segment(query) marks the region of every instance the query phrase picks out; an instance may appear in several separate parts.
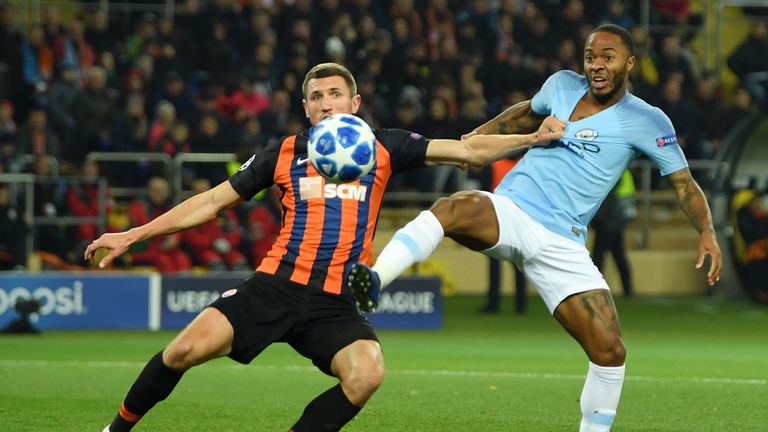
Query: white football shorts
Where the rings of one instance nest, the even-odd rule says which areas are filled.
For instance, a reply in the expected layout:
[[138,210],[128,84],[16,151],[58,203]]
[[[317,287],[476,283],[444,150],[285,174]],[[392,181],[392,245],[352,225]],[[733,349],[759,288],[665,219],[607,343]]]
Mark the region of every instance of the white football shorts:
[[564,299],[574,294],[595,289],[610,289],[600,272],[594,264],[586,247],[580,243],[557,234],[549,230],[516,205],[513,201],[506,197],[481,190],[490,198],[494,206],[499,226],[499,242],[493,247],[482,252],[487,255],[494,258],[510,261],[523,271],[544,301],[551,314]]

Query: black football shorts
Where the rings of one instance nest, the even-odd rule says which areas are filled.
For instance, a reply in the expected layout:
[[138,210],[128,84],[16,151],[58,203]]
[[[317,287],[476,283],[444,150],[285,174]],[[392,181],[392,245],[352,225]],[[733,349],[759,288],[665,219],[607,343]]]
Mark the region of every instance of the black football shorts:
[[335,295],[273,276],[257,272],[234,288],[225,292],[208,306],[218,309],[225,315],[234,328],[233,346],[229,357],[238,362],[248,364],[273,342],[286,342],[303,356],[312,360],[313,364],[325,373],[332,376],[331,363],[334,355],[344,347],[357,340],[379,340],[368,320],[359,313],[351,295]]

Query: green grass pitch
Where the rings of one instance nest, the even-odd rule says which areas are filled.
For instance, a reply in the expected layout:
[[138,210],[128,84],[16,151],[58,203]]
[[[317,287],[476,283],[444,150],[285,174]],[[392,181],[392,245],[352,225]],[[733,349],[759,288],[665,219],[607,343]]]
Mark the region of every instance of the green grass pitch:
[[[507,310],[500,315],[481,315],[476,312],[484,299],[477,297],[446,298],[445,328],[440,331],[380,331],[387,367],[385,382],[369,403],[344,431],[577,431],[580,415],[578,401],[588,361],[580,348],[548,314],[539,299],[532,299],[529,313],[520,317]],[[616,300],[628,349],[627,378],[613,431],[714,431],[768,431],[768,309],[747,303],[701,299],[646,299]],[[147,359],[163,347],[176,332],[48,332],[39,336],[0,336],[0,431],[100,431],[113,418],[122,398]],[[286,431],[309,400],[336,382],[313,368],[310,362],[281,344],[271,347],[247,367],[223,358],[194,369],[186,375],[170,398],[149,412],[135,431]]]

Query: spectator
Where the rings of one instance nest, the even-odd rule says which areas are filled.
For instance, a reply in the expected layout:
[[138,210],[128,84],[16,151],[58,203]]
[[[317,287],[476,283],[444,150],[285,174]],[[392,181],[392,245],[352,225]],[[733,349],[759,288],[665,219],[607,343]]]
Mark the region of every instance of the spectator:
[[156,93],[153,99],[155,105],[162,101],[172,104],[175,109],[176,118],[187,120],[193,115],[195,107],[194,102],[183,77],[175,70],[165,72],[162,88],[158,93]]
[[250,155],[261,152],[266,146],[270,139],[270,135],[263,131],[262,122],[258,116],[248,116],[244,124],[237,141],[236,153],[250,156]]
[[17,118],[23,118],[26,113],[27,106],[29,102],[28,87],[24,80],[22,42],[24,38],[16,23],[18,14],[15,6],[4,1],[0,6],[0,63],[4,69],[0,75],[0,99],[9,99],[15,107]]
[[[358,91],[362,98],[360,110],[357,114],[373,127],[380,127],[391,124],[391,110],[385,98],[376,91],[376,78],[367,74],[360,74],[357,79]],[[447,135],[428,135],[431,136],[449,136]]]
[[270,106],[270,100],[267,95],[256,91],[252,77],[243,76],[240,80],[240,89],[227,96],[221,96],[216,102],[217,111],[225,118],[230,121],[237,124],[243,123],[249,115],[259,115],[268,110]]
[[50,117],[50,124],[57,133],[62,142],[62,149],[65,155],[69,154],[68,150],[74,145],[73,141],[75,129],[75,119],[71,110],[75,99],[79,92],[79,83],[75,78],[74,69],[69,66],[65,66],[59,69],[58,75],[51,85],[48,97]]
[[75,19],[68,23],[66,33],[60,34],[54,38],[53,49],[54,60],[58,67],[69,66],[73,68],[77,79],[81,79],[85,77],[89,80],[93,79],[88,73],[90,68],[96,63],[96,52],[86,40],[85,41],[83,23],[79,20]]
[[178,55],[179,59],[186,69],[202,69],[202,53],[200,49],[202,39],[201,31],[204,27],[205,18],[201,8],[200,0],[184,0],[183,4],[178,7],[175,17],[176,42],[175,47],[178,51]]
[[626,6],[623,0],[610,0],[605,14],[600,18],[601,23],[609,23],[614,24],[629,30],[635,26],[635,21],[627,11]]
[[47,45],[42,28],[38,27],[31,27],[28,32],[27,38],[23,43],[23,57],[25,81],[32,86],[37,86],[40,82],[48,83],[53,79],[54,67],[53,50]]
[[625,170],[617,184],[611,191],[603,202],[592,222],[594,230],[593,262],[602,273],[605,253],[610,251],[619,273],[625,297],[632,297],[634,292],[631,271],[627,258],[625,240],[625,231],[628,224],[637,214],[635,199],[635,187],[633,178],[629,170]]
[[[99,178],[99,165],[94,161],[87,160],[83,162],[80,173],[83,178],[79,181],[70,183],[67,192],[67,203],[69,211],[73,216],[82,217],[95,217],[99,216],[100,205],[99,186],[98,182]],[[88,242],[100,235],[97,225],[92,223],[83,223],[78,226],[76,230],[76,239],[81,242]],[[104,201],[105,215],[111,206],[108,191],[104,190]],[[84,252],[85,248],[83,245],[82,249]]]
[[668,35],[663,38],[658,60],[656,65],[659,73],[660,82],[664,83],[675,77],[680,77],[682,89],[684,95],[691,95],[695,89],[695,77],[693,71],[693,67],[687,53],[683,47],[681,37],[676,34]]
[[670,79],[666,81],[662,81],[662,89],[661,98],[656,104],[670,119],[675,128],[677,135],[678,144],[687,153],[691,151],[688,147],[690,137],[693,132],[693,122],[692,115],[693,109],[687,101],[683,97],[683,91],[680,79]]
[[164,101],[160,101],[155,108],[155,117],[150,127],[147,144],[148,144],[148,150],[155,151],[159,148],[163,139],[166,135],[172,125],[176,120],[176,109],[170,102]]
[[193,152],[208,153],[217,153],[228,152],[233,150],[230,138],[227,133],[222,127],[220,121],[216,115],[210,114],[202,116],[200,120],[197,129],[193,135],[191,141],[191,148]]
[[123,111],[119,112],[116,116],[114,125],[112,129],[113,139],[115,143],[115,150],[119,151],[136,152],[144,151],[148,148],[149,124],[145,111],[145,105],[143,96],[134,94],[128,97]]
[[[202,153],[228,153],[235,150],[233,143],[234,139],[229,135],[228,131],[224,129],[216,115],[208,114],[201,118],[197,129],[192,135],[190,142],[191,151]],[[217,184],[229,177],[224,164],[210,164],[210,163],[191,168],[191,172],[194,177],[207,179],[213,184]]]
[[286,125],[293,113],[290,98],[290,94],[285,89],[276,89],[272,95],[269,109],[259,117],[263,119],[263,123],[266,127],[267,132],[275,136],[280,136],[285,134],[286,130]]
[[50,5],[45,8],[43,27],[45,41],[47,45],[53,47],[56,40],[64,34],[64,26],[62,25],[59,7],[55,5]]
[[[191,253],[195,264],[204,266],[213,271],[233,270],[238,271],[248,271],[250,268],[245,257],[238,249],[241,239],[241,229],[234,211],[231,208],[220,213],[217,218],[196,227],[187,230],[182,233],[182,242]],[[192,182],[192,194],[199,194],[210,189],[212,184],[206,179],[198,179]]]
[[747,249],[744,265],[744,286],[753,298],[762,302],[768,302],[768,194],[764,193],[755,195],[748,205],[741,208],[737,214],[738,227]]
[[248,81],[248,85],[252,86],[254,92],[261,95],[268,96],[272,89],[272,87],[277,78],[277,68],[275,68],[275,58],[273,46],[267,42],[262,42],[257,45],[240,73],[240,90],[242,91],[243,80]]
[[115,100],[119,100],[120,94],[120,88],[121,86],[119,73],[117,69],[116,60],[112,51],[105,50],[99,54],[99,66],[104,68],[106,78],[105,85],[107,92],[111,99]]
[[155,149],[150,149],[153,151],[161,151],[173,157],[182,152],[187,153],[191,152],[191,148],[188,141],[189,137],[189,129],[186,123],[178,119],[171,127],[168,134],[166,136],[162,141],[160,147]]
[[49,155],[57,159],[61,159],[61,147],[60,142],[56,134],[48,125],[46,112],[42,108],[36,107],[31,110],[28,117],[27,122],[19,131],[18,138],[18,143],[22,154],[31,154],[37,156]]
[[86,86],[75,98],[71,108],[77,127],[77,133],[79,137],[78,144],[70,149],[69,160],[82,160],[87,152],[107,150],[107,141],[110,137],[110,128],[113,122],[115,113],[115,103],[108,94],[106,88],[106,73],[103,67],[94,66],[89,70]]
[[684,25],[688,23],[690,12],[690,0],[652,0],[652,9],[655,20],[658,24],[677,25]]
[[[488,279],[488,291],[485,305],[480,309],[480,313],[489,314],[495,314],[501,312],[501,276],[502,264],[501,260],[489,256]],[[517,152],[507,159],[503,159],[495,162],[489,166],[483,168],[480,174],[480,182],[483,190],[491,191],[495,190],[501,180],[519,161],[524,156],[525,151]],[[528,303],[527,282],[524,273],[510,262],[514,277],[515,295],[515,313],[522,314],[526,312]]]
[[[191,261],[188,255],[180,249],[181,234],[177,233],[159,237],[138,243],[130,251],[131,259],[133,264],[154,266],[160,272],[167,273],[191,270]],[[145,198],[137,198],[129,205],[128,212],[131,225],[135,227],[146,223],[170,209],[169,188],[167,181],[159,177],[154,177],[149,180],[147,194]]]
[[10,164],[11,166],[14,160],[18,156],[17,145],[13,136],[5,135],[0,135],[0,173],[5,173],[10,171]]
[[583,0],[568,0],[558,23],[557,28],[561,39],[572,40],[578,46],[582,47],[584,41],[582,28],[592,29],[593,24],[588,16],[585,16],[585,6]]
[[253,268],[257,268],[270,249],[277,237],[281,226],[273,211],[271,211],[267,200],[273,198],[271,190],[266,190],[264,200],[252,201],[246,208],[246,217],[247,227],[245,235],[249,249],[250,262]]
[[99,55],[106,51],[114,50],[118,46],[118,42],[109,29],[109,17],[105,9],[100,8],[92,13],[88,24],[85,31],[85,39]]
[[14,139],[17,132],[17,127],[14,118],[14,105],[10,100],[4,99],[6,100],[0,100],[0,136],[7,137]]
[[26,237],[30,230],[28,222],[24,220],[23,214],[19,213],[17,209],[20,208],[11,200],[11,191],[9,185],[4,183],[0,183],[0,270],[24,269],[26,263],[28,251],[26,249]]
[[693,158],[702,159],[713,159],[720,146],[721,140],[726,128],[732,126],[722,122],[725,103],[721,93],[719,80],[715,71],[709,71],[704,73],[697,83],[696,92],[693,105],[694,135],[694,141],[689,152]]
[[205,60],[202,68],[209,73],[212,80],[222,83],[227,87],[236,82],[235,72],[235,68],[237,64],[237,53],[228,40],[228,28],[221,22],[214,22],[206,41],[203,44],[202,49]]
[[723,125],[726,125],[732,128],[737,126],[741,121],[754,115],[758,110],[752,99],[750,92],[744,87],[740,87],[735,93],[732,102],[728,106],[723,114],[721,121]]
[[[39,155],[34,159],[32,172],[35,176],[33,209],[35,217],[50,218],[67,215],[67,210],[65,200],[65,189],[51,163],[51,159],[46,155]],[[74,261],[74,255],[70,255],[71,249],[69,230],[64,226],[52,223],[49,221],[35,228],[36,240],[36,248],[55,255],[70,262]]]
[[728,67],[739,77],[741,85],[747,87],[755,101],[760,104],[766,101],[766,92],[768,92],[768,58],[765,54],[768,50],[768,24],[764,21],[755,21],[750,34],[736,49],[727,60]]

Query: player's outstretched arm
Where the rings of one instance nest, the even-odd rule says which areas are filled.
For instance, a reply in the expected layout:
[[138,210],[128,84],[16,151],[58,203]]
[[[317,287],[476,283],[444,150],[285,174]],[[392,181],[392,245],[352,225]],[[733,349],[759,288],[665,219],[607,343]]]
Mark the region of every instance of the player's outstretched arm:
[[720,248],[717,241],[710,209],[703,191],[692,177],[689,169],[686,168],[673,173],[668,176],[676,192],[682,208],[695,228],[701,234],[698,249],[698,256],[696,268],[702,268],[706,256],[710,256],[711,260],[710,268],[707,275],[709,284],[713,285],[719,280],[719,276],[722,269],[722,258]]
[[493,134],[514,134],[531,133],[537,130],[537,129],[546,116],[535,113],[532,109],[530,100],[526,100],[508,108],[491,120],[476,128],[466,136],[478,134],[482,135]]
[[126,252],[132,244],[160,235],[169,234],[199,225],[212,219],[222,210],[233,206],[243,200],[227,180],[215,187],[198,195],[193,196],[146,224],[120,233],[106,233],[88,245],[84,255],[85,260],[92,260],[97,249],[106,248],[110,252],[97,264],[101,268],[105,268],[117,257]]
[[566,123],[549,115],[540,125],[536,132],[527,134],[518,134],[502,135],[498,134],[486,135],[473,135],[463,140],[439,139],[432,139],[428,146],[426,156],[428,165],[437,164],[462,165],[466,164],[479,166],[491,163],[506,157],[509,153],[531,146],[545,144],[553,140],[561,139]]

